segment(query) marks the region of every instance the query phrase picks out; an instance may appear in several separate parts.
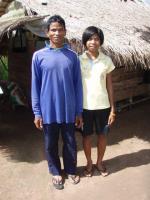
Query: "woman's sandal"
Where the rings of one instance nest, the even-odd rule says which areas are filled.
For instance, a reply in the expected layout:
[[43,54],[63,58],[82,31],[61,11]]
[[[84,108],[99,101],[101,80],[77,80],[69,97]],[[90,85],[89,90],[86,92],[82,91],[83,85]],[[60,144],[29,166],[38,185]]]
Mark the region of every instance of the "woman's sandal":
[[64,187],[62,179],[59,179],[58,176],[53,176],[52,179],[53,186],[57,189],[60,190],[64,189]]
[[84,176],[88,177],[92,177],[93,173],[93,167],[89,170],[86,166],[83,172]]
[[104,177],[109,175],[109,173],[104,165],[105,164],[101,164],[100,166],[95,165],[95,167],[100,174]]
[[77,175],[68,175],[68,179],[70,183],[75,184],[79,183],[80,181],[80,177]]

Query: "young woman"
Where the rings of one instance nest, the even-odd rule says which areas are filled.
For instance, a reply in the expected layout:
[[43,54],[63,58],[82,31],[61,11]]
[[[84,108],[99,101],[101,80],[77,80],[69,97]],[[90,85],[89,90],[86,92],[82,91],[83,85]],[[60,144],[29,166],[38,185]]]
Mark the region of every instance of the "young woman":
[[[82,77],[83,89],[83,129],[82,133],[83,137],[83,146],[85,154],[87,160],[87,164],[84,171],[84,176],[92,176],[93,168],[93,162],[91,156],[91,136],[95,130],[97,135],[97,156],[96,167],[100,174],[104,176],[108,175],[108,171],[106,169],[103,162],[103,158],[105,151],[107,142],[106,137],[108,131],[110,126],[111,126],[115,119],[115,110],[113,96],[113,91],[111,73],[115,68],[111,58],[107,56],[101,51],[101,47],[104,41],[104,36],[102,30],[93,26],[89,26],[91,27],[86,28],[82,36],[82,40],[85,50],[85,51],[80,57]],[[95,129],[93,128],[95,124]]]

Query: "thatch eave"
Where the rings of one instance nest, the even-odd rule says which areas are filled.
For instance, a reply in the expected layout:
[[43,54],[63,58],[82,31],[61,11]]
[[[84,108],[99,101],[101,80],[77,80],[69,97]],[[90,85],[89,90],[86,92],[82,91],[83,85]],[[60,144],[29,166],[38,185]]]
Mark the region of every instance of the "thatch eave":
[[[104,31],[105,39],[104,48],[107,53],[111,56],[114,61],[118,66],[122,65],[128,67],[135,67],[139,66],[143,68],[150,68],[150,6],[146,6],[141,3],[137,3],[130,1],[126,3],[119,0],[112,0],[114,1],[107,0],[101,1],[93,0],[91,5],[91,0],[78,1],[78,0],[70,1],[72,0],[64,0],[62,5],[62,0],[53,0],[47,0],[48,4],[46,5],[41,5],[41,1],[37,0],[17,0],[23,4],[22,5],[28,12],[28,14],[32,14],[33,11],[37,13],[40,18],[42,14],[43,15],[49,15],[60,14],[64,18],[66,22],[67,32],[67,36],[70,40],[70,38],[75,37],[81,39],[82,33],[87,26],[94,25],[100,27]],[[5,31],[5,33],[20,24],[24,25],[28,22],[23,18],[18,23],[12,21],[12,23],[7,23],[8,26],[0,31],[0,37]],[[14,22],[15,26],[12,26]],[[1,26],[1,20],[0,23]]]
[[25,26],[27,23],[35,21],[41,19],[42,19],[46,16],[25,16],[23,17],[17,17],[10,19],[0,20],[0,27],[1,25],[0,34],[0,41],[2,40],[4,35],[7,34],[9,38],[9,33],[16,28],[20,26]]

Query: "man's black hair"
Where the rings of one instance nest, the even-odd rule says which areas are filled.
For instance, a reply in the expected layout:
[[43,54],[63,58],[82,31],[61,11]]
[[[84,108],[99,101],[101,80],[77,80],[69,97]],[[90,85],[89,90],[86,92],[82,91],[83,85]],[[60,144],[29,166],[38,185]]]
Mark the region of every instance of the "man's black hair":
[[86,44],[87,42],[90,38],[92,36],[95,34],[97,34],[100,40],[100,44],[101,46],[104,42],[104,36],[103,31],[99,28],[94,26],[90,26],[88,27],[87,27],[83,33],[82,38],[82,42],[85,47],[86,47]]
[[51,23],[56,22],[57,22],[63,26],[66,31],[66,29],[65,20],[59,15],[54,15],[50,17],[47,22],[47,28],[48,32],[51,24]]

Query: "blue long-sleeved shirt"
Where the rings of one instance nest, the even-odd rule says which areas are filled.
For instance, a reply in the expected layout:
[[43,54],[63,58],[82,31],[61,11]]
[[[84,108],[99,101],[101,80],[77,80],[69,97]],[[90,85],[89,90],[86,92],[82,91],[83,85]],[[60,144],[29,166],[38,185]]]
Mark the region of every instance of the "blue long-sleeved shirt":
[[32,59],[32,87],[31,91],[32,105],[33,111],[36,118],[42,118],[44,124],[49,124],[54,122],[61,123],[65,122],[68,123],[73,123],[75,120],[75,116],[82,114],[83,100],[82,86],[80,66],[79,60],[75,52],[68,48],[64,46],[63,48],[59,49],[53,49],[49,47],[46,47],[40,50],[35,52]]

